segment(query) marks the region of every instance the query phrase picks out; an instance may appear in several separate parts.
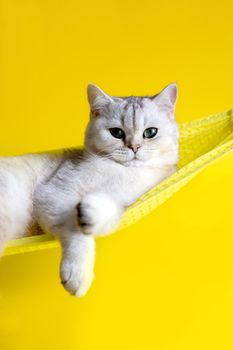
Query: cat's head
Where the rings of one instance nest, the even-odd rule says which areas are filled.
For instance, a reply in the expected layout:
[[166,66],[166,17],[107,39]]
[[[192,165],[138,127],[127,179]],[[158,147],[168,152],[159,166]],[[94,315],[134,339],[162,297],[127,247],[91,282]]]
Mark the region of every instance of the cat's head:
[[88,87],[88,99],[91,110],[89,123],[86,130],[85,141],[86,150],[92,153],[101,155],[127,166],[140,166],[144,165],[155,166],[163,166],[176,164],[178,157],[178,131],[177,124],[175,120],[174,110],[177,97],[177,88],[176,84],[169,85],[158,94],[153,96],[143,96],[117,97],[108,95],[95,85],[90,84]]

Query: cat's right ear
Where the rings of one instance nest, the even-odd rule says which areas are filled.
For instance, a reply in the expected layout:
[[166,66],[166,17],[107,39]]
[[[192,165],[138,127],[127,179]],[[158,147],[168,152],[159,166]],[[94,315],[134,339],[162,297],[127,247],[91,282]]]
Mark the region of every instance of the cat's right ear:
[[93,84],[89,84],[87,88],[88,101],[89,101],[91,112],[91,116],[93,116],[95,117],[99,115],[101,111],[101,109],[110,103],[114,102],[112,101],[114,100],[97,86]]

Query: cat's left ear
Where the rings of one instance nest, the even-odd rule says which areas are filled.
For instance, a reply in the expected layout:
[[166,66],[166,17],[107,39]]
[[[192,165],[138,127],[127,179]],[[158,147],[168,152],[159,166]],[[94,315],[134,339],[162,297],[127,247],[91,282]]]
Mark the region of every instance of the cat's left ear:
[[168,111],[169,114],[171,118],[174,118],[174,112],[178,94],[178,90],[177,85],[176,83],[172,83],[166,87],[157,95],[153,98],[153,100],[159,108],[164,110]]
[[93,84],[89,84],[87,88],[87,90],[88,100],[90,105],[91,111],[91,115],[94,116],[98,116],[100,113],[102,108],[103,108],[110,103],[114,102],[113,101],[113,99],[97,86]]

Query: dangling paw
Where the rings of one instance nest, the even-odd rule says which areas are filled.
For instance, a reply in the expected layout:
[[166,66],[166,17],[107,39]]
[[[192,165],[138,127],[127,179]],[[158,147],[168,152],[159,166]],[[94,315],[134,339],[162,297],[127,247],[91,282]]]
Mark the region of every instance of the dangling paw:
[[66,259],[62,261],[60,270],[61,282],[65,289],[73,295],[80,297],[85,295],[89,289],[91,285],[94,278],[94,274],[92,265],[87,263],[78,265],[77,262],[73,262],[67,259]]

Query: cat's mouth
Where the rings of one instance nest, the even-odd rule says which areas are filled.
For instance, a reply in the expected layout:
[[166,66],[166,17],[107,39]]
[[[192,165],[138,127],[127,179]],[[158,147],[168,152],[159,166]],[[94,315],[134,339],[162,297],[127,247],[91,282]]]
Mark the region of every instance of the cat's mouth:
[[124,161],[126,162],[122,163],[126,166],[143,166],[141,165],[145,162],[143,160],[138,153],[133,153],[130,158]]
[[130,162],[136,160],[140,160],[138,154],[136,153],[134,153],[129,157],[130,158],[126,160],[126,162]]
[[125,151],[120,151],[116,150],[118,151],[112,153],[108,155],[108,159],[109,158],[116,162],[126,166],[135,166],[136,163],[138,167],[140,164],[141,166],[144,164],[145,160],[141,152]]

